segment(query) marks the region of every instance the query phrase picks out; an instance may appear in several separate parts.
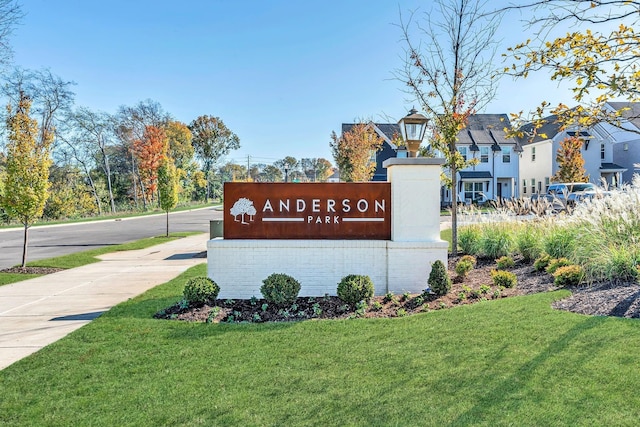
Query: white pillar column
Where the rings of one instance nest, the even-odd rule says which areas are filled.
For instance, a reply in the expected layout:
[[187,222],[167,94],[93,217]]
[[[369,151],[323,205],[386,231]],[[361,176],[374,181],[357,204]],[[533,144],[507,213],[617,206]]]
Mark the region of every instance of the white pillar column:
[[398,242],[440,242],[440,173],[445,160],[441,158],[390,158],[383,163],[383,167],[387,168],[388,180],[391,184],[392,211],[391,218],[392,223],[391,234],[391,240]]

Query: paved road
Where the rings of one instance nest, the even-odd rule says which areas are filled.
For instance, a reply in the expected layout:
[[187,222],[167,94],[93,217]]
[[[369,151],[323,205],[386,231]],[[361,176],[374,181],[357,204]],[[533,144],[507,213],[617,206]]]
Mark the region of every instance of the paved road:
[[[32,227],[29,231],[28,261],[32,261],[86,250],[94,248],[125,243],[143,238],[164,235],[166,231],[166,218],[164,214],[118,220],[107,220],[88,223],[48,226]],[[193,231],[209,233],[209,220],[222,219],[222,212],[209,208],[180,212],[170,214],[169,221],[170,232]],[[0,230],[0,269],[7,268],[21,263],[23,236],[23,229],[12,229],[8,230]]]

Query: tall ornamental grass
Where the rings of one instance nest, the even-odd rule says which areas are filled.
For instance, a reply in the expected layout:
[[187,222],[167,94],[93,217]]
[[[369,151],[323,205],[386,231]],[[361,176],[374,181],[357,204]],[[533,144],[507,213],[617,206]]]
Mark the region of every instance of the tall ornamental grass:
[[638,280],[640,260],[640,176],[635,175],[633,183],[577,205],[571,212],[548,216],[520,215],[498,208],[494,214],[482,214],[471,212],[462,218],[467,225],[462,227],[459,233],[461,249],[466,253],[478,256],[493,258],[510,254],[519,254],[526,260],[530,261],[546,253],[553,258],[566,258],[583,268],[585,281],[621,281],[625,282]]

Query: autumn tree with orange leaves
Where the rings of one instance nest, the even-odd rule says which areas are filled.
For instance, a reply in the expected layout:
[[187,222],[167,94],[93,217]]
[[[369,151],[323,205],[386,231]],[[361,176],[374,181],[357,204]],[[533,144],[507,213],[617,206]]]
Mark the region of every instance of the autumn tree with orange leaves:
[[552,181],[557,182],[588,182],[589,180],[584,167],[585,161],[581,153],[581,148],[584,141],[576,136],[566,138],[560,142],[560,146],[557,153],[556,159],[558,166],[556,174],[552,177]]
[[381,137],[376,133],[371,125],[364,123],[356,123],[349,131],[345,132],[339,137],[332,131],[330,144],[334,158],[339,169],[341,179],[347,182],[363,182],[370,181],[375,172],[376,164],[372,159],[372,152],[376,152],[382,147],[383,141]]
[[166,156],[168,148],[168,140],[164,130],[156,126],[148,125],[145,129],[142,139],[133,140],[133,151],[138,163],[139,172],[142,185],[142,191],[143,195],[147,201],[153,201],[157,190],[158,174],[158,169]]

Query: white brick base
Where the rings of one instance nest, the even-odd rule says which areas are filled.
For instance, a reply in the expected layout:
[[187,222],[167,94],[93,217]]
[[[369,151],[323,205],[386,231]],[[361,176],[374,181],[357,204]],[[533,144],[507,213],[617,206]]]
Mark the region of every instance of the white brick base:
[[405,242],[361,240],[226,240],[218,238],[208,241],[208,274],[220,287],[219,298],[247,299],[253,296],[261,298],[260,288],[264,279],[272,273],[284,273],[292,276],[301,283],[300,296],[312,296],[335,295],[338,282],[347,274],[360,274],[370,276],[374,284],[376,296],[390,292],[398,294],[405,292],[420,293],[426,286],[432,263],[438,259],[446,264],[447,242],[442,241],[428,242]]

